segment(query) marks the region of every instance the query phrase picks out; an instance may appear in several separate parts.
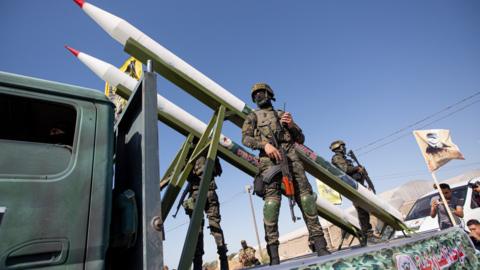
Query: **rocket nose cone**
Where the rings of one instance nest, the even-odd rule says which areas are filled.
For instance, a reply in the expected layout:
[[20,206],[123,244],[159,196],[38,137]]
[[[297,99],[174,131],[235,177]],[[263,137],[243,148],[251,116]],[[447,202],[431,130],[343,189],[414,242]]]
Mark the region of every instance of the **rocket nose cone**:
[[65,48],[69,50],[75,57],[78,57],[79,51],[76,50],[68,46],[65,46]]
[[83,0],[73,0],[76,4],[82,8],[85,1]]

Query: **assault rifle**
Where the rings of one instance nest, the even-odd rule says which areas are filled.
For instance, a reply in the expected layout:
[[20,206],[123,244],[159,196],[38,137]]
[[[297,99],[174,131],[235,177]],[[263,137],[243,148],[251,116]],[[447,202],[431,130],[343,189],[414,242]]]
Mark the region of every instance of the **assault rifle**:
[[282,129],[283,127],[279,119],[277,112],[273,110],[275,117],[277,121],[277,129],[274,133],[269,125],[270,132],[272,133],[272,142],[274,147],[278,149],[282,158],[280,162],[281,169],[282,175],[282,182],[285,188],[285,195],[288,197],[291,216],[294,223],[298,219],[295,215],[294,211],[295,201],[295,193],[291,173],[289,168],[288,159],[285,151],[279,143],[277,137]]
[[173,214],[173,218],[176,218],[177,214],[178,214],[179,210],[182,205],[184,201],[186,196],[187,196],[190,189],[191,184],[189,181],[186,187],[181,196],[179,201],[174,215]]
[[[369,187],[373,192],[375,195],[376,193],[373,183],[370,178],[367,171],[364,169],[364,173],[363,171],[362,176],[367,182]],[[364,167],[360,164],[356,156],[352,150],[349,150],[347,154],[348,156],[354,160],[358,167],[359,166]]]

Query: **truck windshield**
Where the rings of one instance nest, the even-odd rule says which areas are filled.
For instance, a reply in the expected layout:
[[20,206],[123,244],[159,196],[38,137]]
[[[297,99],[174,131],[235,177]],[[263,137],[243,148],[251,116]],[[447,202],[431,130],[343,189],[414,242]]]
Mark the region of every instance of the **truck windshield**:
[[[412,220],[425,217],[430,216],[430,204],[433,197],[437,197],[439,196],[438,192],[428,196],[418,199],[413,206],[406,217],[405,221]],[[461,187],[452,188],[452,195],[458,198],[463,206],[465,202],[465,199],[467,191],[467,186],[459,186]]]

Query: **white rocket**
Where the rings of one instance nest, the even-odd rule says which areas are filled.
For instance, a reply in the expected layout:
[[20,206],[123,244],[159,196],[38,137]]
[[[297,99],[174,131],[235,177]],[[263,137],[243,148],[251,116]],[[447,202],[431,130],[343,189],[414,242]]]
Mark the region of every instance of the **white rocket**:
[[190,78],[212,92],[216,96],[225,101],[225,103],[231,106],[238,111],[243,112],[248,107],[245,103],[218,84],[184,61],[141,31],[126,21],[83,0],[74,0],[82,9],[90,17],[114,39],[119,42],[122,46],[126,46],[128,40],[131,39],[136,41],[163,60],[167,64],[172,68],[179,71],[184,74],[188,74]]

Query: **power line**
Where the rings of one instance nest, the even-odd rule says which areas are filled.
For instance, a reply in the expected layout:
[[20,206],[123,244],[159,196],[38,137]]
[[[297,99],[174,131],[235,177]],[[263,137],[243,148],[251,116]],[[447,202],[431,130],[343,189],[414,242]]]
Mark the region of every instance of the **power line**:
[[[408,174],[423,173],[426,171],[424,170],[413,170],[415,171],[410,171],[393,173],[381,175],[373,176],[376,178],[392,177],[397,176]],[[450,166],[449,169],[452,169],[460,167],[464,167],[472,165],[480,164],[480,161],[476,161],[474,162],[467,163],[465,164],[461,164],[454,166]]]
[[[381,180],[379,181],[388,180],[399,178],[409,177],[425,175],[430,175],[430,173],[428,172],[424,172],[424,170],[415,170],[417,171],[402,172],[383,175],[370,177],[376,181]],[[454,170],[460,168],[467,167],[480,164],[480,161],[476,161],[478,162],[473,162],[465,164],[462,164],[443,169],[443,171],[447,171]]]
[[[424,128],[432,124],[442,120],[453,115],[454,114],[459,112],[479,102],[480,102],[480,99],[473,102],[450,113],[430,122],[424,125],[416,127],[418,129]],[[361,156],[376,150],[390,144],[399,140],[407,136],[411,135],[409,130],[409,132],[400,136],[396,137],[396,138],[373,148],[367,151],[362,152],[357,155]],[[401,132],[394,134],[395,135],[399,133]],[[387,136],[390,137],[392,136]]]
[[243,193],[247,193],[244,191],[240,191],[242,192],[237,192],[237,193],[231,196],[224,201],[220,203],[224,205],[229,203],[234,199],[240,195],[245,194]]
[[374,141],[355,149],[355,151],[359,151],[362,149],[367,148],[378,143],[398,134],[409,129],[438,115],[439,114],[449,110],[456,106],[457,106],[479,95],[480,95],[480,91],[479,91],[465,98],[434,113],[429,115],[426,117],[412,124],[406,126],[398,130],[378,139],[374,140]]
[[168,232],[169,232],[177,229],[187,224],[189,224],[189,221],[182,223],[174,227],[167,230],[165,231]]

